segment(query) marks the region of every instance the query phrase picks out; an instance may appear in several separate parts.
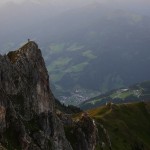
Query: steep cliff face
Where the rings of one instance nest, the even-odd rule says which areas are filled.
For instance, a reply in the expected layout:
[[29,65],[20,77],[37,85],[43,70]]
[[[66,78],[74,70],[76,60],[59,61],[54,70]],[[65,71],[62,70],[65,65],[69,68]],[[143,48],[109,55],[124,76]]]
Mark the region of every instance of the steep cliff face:
[[91,118],[90,118],[88,114],[84,113],[83,113],[81,118],[79,118],[79,120],[73,122],[72,124],[68,125],[68,124],[65,126],[66,136],[69,141],[70,141],[71,145],[72,146],[74,150],[98,150],[99,143],[98,142],[98,132],[97,127],[94,120]]
[[54,105],[54,99],[49,87],[49,79],[48,75],[43,58],[37,44],[33,42],[30,42],[28,43],[18,50],[13,52],[9,52],[6,56],[3,57],[3,60],[1,64],[1,68],[3,68],[1,71],[1,84],[2,88],[6,91],[7,94],[15,96],[16,95],[23,98],[22,100],[18,99],[18,103],[22,103],[23,106],[20,114],[28,119],[32,118],[33,113],[39,114],[45,111],[53,111]]
[[32,41],[30,41],[18,50],[10,52],[7,55],[3,56],[0,55],[0,146],[7,149],[12,149],[41,150],[39,149],[46,150],[54,149],[57,150],[72,150],[70,145],[65,136],[63,126],[61,122],[57,117],[55,113],[54,106],[54,98],[52,93],[49,87],[49,78],[41,52],[36,43]]

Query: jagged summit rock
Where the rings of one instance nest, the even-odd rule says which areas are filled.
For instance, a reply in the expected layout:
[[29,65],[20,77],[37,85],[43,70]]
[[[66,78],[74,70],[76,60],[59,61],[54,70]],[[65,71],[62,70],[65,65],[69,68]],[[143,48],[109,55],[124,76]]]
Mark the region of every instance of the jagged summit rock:
[[18,50],[9,52],[7,55],[12,63],[14,63],[20,58],[24,55],[28,56],[29,58],[29,56],[33,57],[37,54],[36,51],[39,51],[38,46],[34,41],[31,41],[29,42],[24,45],[19,49]]
[[18,50],[9,52],[7,55],[1,56],[0,54],[0,145],[7,149],[11,148],[12,149],[40,150],[64,150],[62,149],[68,150],[72,149],[70,145],[65,136],[64,130],[61,121],[57,117],[54,110],[54,97],[50,89],[49,84],[49,78],[47,70],[40,50],[37,45],[34,41],[30,41],[19,49]]
[[46,111],[53,111],[54,106],[54,99],[49,87],[49,78],[47,70],[40,50],[35,42],[30,41],[19,49],[18,50],[9,52],[6,56],[4,56],[3,60],[0,64],[1,70],[0,69],[1,83],[0,88],[3,88],[6,92],[8,94],[13,97],[15,96],[19,96],[18,101],[16,105],[20,105],[22,106],[22,110],[20,112],[23,116],[30,119],[34,113],[39,114]]
[[[7,55],[1,56],[0,54],[0,149],[23,150],[73,150],[71,149],[77,150],[81,149],[90,150],[94,150],[96,146],[96,127],[90,118],[86,118],[77,123],[77,129],[74,133],[76,138],[77,143],[72,143],[76,145],[75,148],[67,141],[71,138],[66,136],[64,130],[63,123],[69,123],[69,130],[70,128],[70,124],[74,130],[74,127],[75,123],[70,119],[71,124],[67,121],[63,122],[65,119],[60,120],[57,116],[55,108],[55,99],[51,91],[49,84],[49,78],[45,63],[40,50],[37,45],[34,41],[30,41],[24,45],[20,48],[18,50],[9,52]],[[87,128],[86,133],[84,131],[85,128]]]

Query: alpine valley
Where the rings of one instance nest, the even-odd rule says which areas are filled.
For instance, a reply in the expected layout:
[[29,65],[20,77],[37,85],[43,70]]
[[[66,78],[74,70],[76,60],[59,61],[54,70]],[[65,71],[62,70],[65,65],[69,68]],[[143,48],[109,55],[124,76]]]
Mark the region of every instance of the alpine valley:
[[150,4],[149,0],[49,0],[1,0],[0,3],[0,150],[150,150],[150,47]]
[[[112,90],[112,89],[125,88],[133,84],[145,81],[150,79],[150,72],[149,68],[150,60],[150,17],[148,9],[146,9],[142,2],[140,6],[136,9],[136,4],[137,6],[140,0],[139,0],[132,9],[123,5],[117,5],[113,4],[96,2],[95,1],[85,4],[72,6],[68,9],[64,10],[53,7],[48,8],[43,6],[43,4],[39,10],[39,5],[24,3],[24,7],[17,9],[19,4],[13,5],[10,10],[12,14],[6,17],[1,21],[1,25],[3,28],[0,28],[1,35],[6,35],[1,37],[0,48],[5,51],[11,50],[15,48],[26,39],[30,37],[39,41],[49,74],[51,81],[51,87],[54,94],[60,101],[66,104],[70,104],[77,105],[86,100]],[[11,20],[12,17],[18,18],[18,14],[25,12],[26,8],[28,8],[29,12],[23,16],[25,17],[20,20]],[[7,7],[3,10],[0,10],[1,14],[7,14]],[[13,26],[13,30],[10,34],[9,29],[12,29],[9,25]],[[8,28],[8,30],[3,30],[4,26]],[[38,9],[41,13],[36,13]],[[27,22],[24,18],[28,18]],[[6,18],[8,22],[6,26]],[[16,26],[16,22],[20,23]],[[43,14],[41,9],[44,9]],[[57,13],[54,13],[56,8]],[[30,13],[34,10],[35,13]],[[33,17],[39,19],[32,19]]]

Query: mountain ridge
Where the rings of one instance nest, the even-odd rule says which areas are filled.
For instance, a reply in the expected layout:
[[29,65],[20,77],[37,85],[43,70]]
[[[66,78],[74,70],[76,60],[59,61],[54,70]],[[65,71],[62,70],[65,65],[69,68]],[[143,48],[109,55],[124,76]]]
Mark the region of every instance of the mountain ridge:
[[[109,104],[92,109],[86,110],[86,115],[93,119],[94,123],[97,127],[97,131],[98,133],[97,137],[98,141],[97,146],[95,150],[149,150],[150,146],[149,130],[150,124],[150,102],[134,102],[136,103],[118,104]],[[80,119],[83,115],[82,113],[78,113],[78,114],[73,115],[73,119],[76,120]],[[71,142],[71,144],[75,144],[75,142]],[[76,135],[71,135],[74,136]]]
[[49,78],[47,70],[40,50],[35,42],[30,41],[18,50],[10,52],[6,55],[0,57],[0,76],[1,74],[0,83],[0,113],[0,134],[1,136],[0,141],[1,145],[7,149],[19,149],[37,150],[41,149],[45,150],[54,149],[66,149],[70,150],[72,149],[69,143],[65,137],[63,126],[58,118],[55,113],[54,104],[54,97],[49,87]]
[[[80,148],[86,150],[91,150],[95,149],[97,142],[96,136],[97,134],[97,127],[93,123],[92,119],[88,117],[85,117],[75,123],[70,116],[74,113],[83,112],[79,109],[74,106],[64,106],[56,99],[51,91],[49,84],[49,77],[41,51],[38,46],[34,41],[30,41],[19,49],[11,52],[4,56],[0,55],[0,148],[3,150],[7,149],[8,150],[69,150],[79,150]],[[76,136],[81,139],[76,143],[76,147],[72,147],[70,139],[67,139],[65,127],[72,126],[76,126]],[[87,130],[88,139],[85,139],[85,134],[84,130],[80,130],[80,126],[81,127]],[[88,130],[91,125],[92,127],[92,131]],[[89,126],[84,126],[87,122]]]
[[108,103],[113,103],[117,104],[122,103],[129,103],[141,101],[150,101],[150,81],[143,81],[145,82],[138,83],[125,88],[122,88],[110,91],[100,95],[92,98],[83,102],[84,103],[79,104],[79,107],[82,109],[88,109],[95,108],[100,106],[105,105]]
[[[119,150],[139,150],[149,150],[150,146],[149,141],[150,140],[149,135],[150,117],[150,103],[148,102],[139,102],[137,103],[123,104],[109,105],[100,107],[96,109],[90,110],[88,112],[90,116],[90,117],[94,118],[97,123],[99,131],[99,135],[102,142],[107,143],[109,142],[108,138],[105,138],[105,136],[109,136],[112,149]],[[104,146],[104,150],[108,148],[108,144]],[[102,131],[104,135],[102,137]]]
[[[105,106],[83,112],[75,107],[66,107],[61,105],[54,97],[49,86],[48,73],[40,50],[34,42],[31,41],[17,51],[13,51],[4,56],[0,56],[0,148],[4,149],[13,150],[66,150],[106,150],[115,148],[119,150],[120,147],[128,149],[137,150],[137,149],[144,150],[143,147],[148,150],[149,146],[149,141],[147,132],[149,125],[149,104],[144,102],[138,103],[117,105],[113,104],[109,104]],[[143,84],[144,87],[150,87],[149,84]],[[128,141],[129,135],[132,137],[132,141]],[[143,128],[143,124],[141,124],[141,119],[144,123],[145,129]],[[138,139],[136,139],[135,134],[137,132]],[[135,124],[139,124],[140,128]],[[77,114],[72,114],[73,113],[79,113]],[[125,134],[126,132],[130,134]],[[134,130],[131,128],[134,127]]]

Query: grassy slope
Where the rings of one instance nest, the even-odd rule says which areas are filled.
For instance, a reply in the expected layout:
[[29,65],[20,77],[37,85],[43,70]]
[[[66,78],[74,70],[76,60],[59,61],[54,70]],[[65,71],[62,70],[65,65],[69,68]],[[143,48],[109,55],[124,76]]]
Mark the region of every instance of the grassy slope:
[[99,131],[99,135],[100,139],[101,140],[105,142],[104,136],[102,135],[102,131],[100,125],[98,124],[103,124],[106,129],[107,130],[111,140],[113,150],[131,150],[131,148],[134,144],[139,145],[143,143],[144,145],[145,150],[150,150],[150,103],[145,103],[141,102],[139,103],[115,105],[113,105],[111,109],[107,106],[100,107],[96,109],[90,110],[88,111],[91,117],[95,119],[97,123]]

